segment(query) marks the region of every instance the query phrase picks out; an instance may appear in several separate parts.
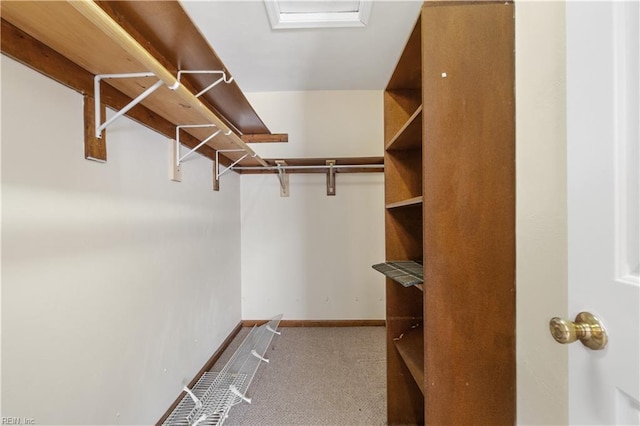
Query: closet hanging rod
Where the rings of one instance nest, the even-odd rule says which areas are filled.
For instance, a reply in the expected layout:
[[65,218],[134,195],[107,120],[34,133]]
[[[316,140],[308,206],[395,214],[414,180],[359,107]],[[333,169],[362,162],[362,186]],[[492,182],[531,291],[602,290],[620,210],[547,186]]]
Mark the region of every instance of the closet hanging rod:
[[[187,106],[198,112],[208,121],[214,124],[225,133],[230,130],[227,125],[187,89],[182,84],[178,84],[177,78],[173,75],[150,53],[93,1],[68,1],[67,3],[75,9],[92,23],[102,33],[120,46],[150,72],[152,72],[169,87],[175,88],[174,92],[185,102]],[[260,157],[245,143],[235,133],[231,133],[228,137],[234,144],[254,157],[262,166],[268,166],[267,162]]]
[[241,166],[233,167],[233,170],[272,170],[277,171],[277,170],[300,169],[323,169],[356,168],[361,168],[384,169],[384,164],[373,164],[351,165],[339,165],[336,164],[332,165],[294,165],[272,166]]

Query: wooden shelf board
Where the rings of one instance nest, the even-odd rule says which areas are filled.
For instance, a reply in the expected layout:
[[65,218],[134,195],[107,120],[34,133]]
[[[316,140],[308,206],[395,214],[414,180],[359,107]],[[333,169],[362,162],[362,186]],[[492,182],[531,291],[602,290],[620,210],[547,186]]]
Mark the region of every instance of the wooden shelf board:
[[407,121],[385,146],[385,150],[389,151],[396,150],[420,149],[422,145],[422,116],[423,108],[421,104],[415,112],[411,115]]
[[407,207],[419,206],[423,204],[423,196],[417,196],[419,197],[414,197],[409,199],[403,200],[397,202],[389,203],[386,206],[387,209],[391,209]]
[[[150,71],[139,58],[117,43],[101,28],[99,28],[68,2],[1,2],[2,18],[92,74],[109,74],[146,72]],[[140,104],[175,125],[211,123],[211,111],[204,108],[195,108],[181,97],[163,85]],[[109,84],[130,98],[135,98],[158,79],[152,78],[103,79],[102,84]],[[244,144],[236,134],[227,135],[221,134],[206,144],[217,150],[240,149]],[[187,132],[201,141],[211,134],[211,129],[189,129]],[[261,158],[250,155],[240,163],[245,166],[256,166],[261,164]],[[244,153],[224,153],[229,158],[233,160],[240,158]]]
[[401,337],[394,339],[394,344],[404,362],[423,394],[424,390],[425,373],[424,366],[424,338],[423,327],[419,326],[408,330],[401,335]]

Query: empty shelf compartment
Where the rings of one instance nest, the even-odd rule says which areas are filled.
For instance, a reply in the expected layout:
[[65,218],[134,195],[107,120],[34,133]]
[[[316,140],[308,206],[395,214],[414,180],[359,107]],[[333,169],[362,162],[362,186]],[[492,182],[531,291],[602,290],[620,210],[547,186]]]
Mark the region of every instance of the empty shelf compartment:
[[415,285],[423,283],[423,265],[414,261],[391,261],[371,266],[376,270],[388,277],[397,282],[405,287],[409,287]]
[[424,345],[423,326],[417,325],[411,328],[398,337],[394,339],[394,344],[404,362],[419,388],[424,393]]

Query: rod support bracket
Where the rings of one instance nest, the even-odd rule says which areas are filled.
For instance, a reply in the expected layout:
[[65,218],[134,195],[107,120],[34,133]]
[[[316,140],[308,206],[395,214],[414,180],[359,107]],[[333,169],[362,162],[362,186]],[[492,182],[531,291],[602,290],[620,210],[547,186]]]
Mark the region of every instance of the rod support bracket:
[[[227,150],[216,150],[213,173],[214,177],[214,184],[213,186],[215,191],[219,191],[219,181],[220,177],[229,171],[233,170],[234,166],[242,161],[251,154],[242,149],[229,149]],[[245,152],[245,154],[236,160],[232,162],[232,164],[220,171],[220,166],[219,155],[224,152]],[[229,130],[226,134],[227,136],[232,132]]]
[[278,168],[278,177],[280,184],[280,197],[289,197],[290,193],[289,176],[286,172],[286,169],[282,167],[287,165],[286,160],[276,160],[275,162]]
[[336,194],[335,179],[335,175],[336,171],[334,166],[336,165],[336,160],[326,160],[326,165],[329,166],[327,173],[327,196],[335,196]]
[[138,72],[136,73],[102,74],[98,74],[94,76],[94,81],[95,123],[95,137],[99,139],[102,137],[102,132],[112,123],[140,103],[147,97],[164,84],[163,80],[159,80],[150,86],[134,99],[121,109],[113,116],[101,124],[100,108],[101,102],[101,97],[100,82],[104,79],[129,78],[134,78],[157,77],[153,72]]

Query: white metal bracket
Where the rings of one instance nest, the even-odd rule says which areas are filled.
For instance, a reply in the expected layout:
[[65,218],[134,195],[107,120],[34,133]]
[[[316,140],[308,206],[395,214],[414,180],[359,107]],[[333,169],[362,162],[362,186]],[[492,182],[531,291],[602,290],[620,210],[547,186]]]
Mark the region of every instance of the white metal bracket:
[[336,160],[327,160],[326,163],[329,168],[327,172],[327,196],[336,196],[335,177],[335,167]]
[[278,173],[278,177],[280,184],[280,197],[289,197],[289,193],[290,188],[289,183],[289,176],[286,172],[286,169],[282,166],[286,166],[286,161],[282,160],[276,160],[275,162],[278,168],[277,169]]
[[268,359],[263,357],[264,356],[259,355],[255,349],[254,348],[251,352],[252,355],[260,360],[264,362],[269,363],[269,361]]
[[[228,150],[217,150],[216,152],[214,168],[214,190],[219,190],[219,178],[229,171],[233,169],[234,166],[250,155],[247,153],[238,159],[232,162],[232,164],[220,171],[219,153],[228,152],[247,152],[243,149],[232,149]],[[227,135],[231,133],[231,131],[228,132]],[[254,154],[255,157],[258,154]]]
[[239,392],[239,391],[234,385],[230,385],[229,388],[229,389],[233,394],[250,404],[251,404],[252,400]]
[[180,130],[186,128],[201,128],[218,127],[214,124],[201,124],[199,125],[182,125],[176,126],[176,137],[174,141],[172,141],[172,150],[171,161],[170,176],[171,180],[177,181],[181,181],[181,163],[190,155],[196,151],[209,141],[219,134],[222,131],[219,129],[203,140],[197,145],[185,154],[181,156],[180,151],[181,144],[180,139]]
[[198,409],[202,408],[203,405],[199,398],[197,398],[193,392],[186,386],[184,386],[183,390],[190,396],[193,401],[195,405],[195,408]]
[[204,414],[195,422],[194,422],[192,426],[197,426],[201,423],[207,419],[207,415],[205,414]]
[[[155,74],[151,72],[143,72],[139,73],[102,74],[95,75],[94,80],[95,124],[95,134],[96,138],[102,138],[102,131],[115,121],[141,102],[147,97],[164,84],[162,80],[159,80],[130,102],[109,119],[101,124],[101,116],[100,112],[101,98],[100,83],[102,79],[121,78],[132,78],[155,77]],[[168,89],[175,90],[180,86],[178,81],[172,86]]]
[[281,335],[281,332],[274,329],[269,326],[271,325],[267,325],[266,328],[266,330],[272,333],[277,335]]
[[210,85],[205,88],[195,95],[196,99],[202,95],[220,83],[223,82],[227,84],[231,83],[235,79],[232,77],[227,78],[227,73],[223,70],[216,70],[208,71],[204,70],[198,71],[184,70],[180,70],[182,71],[178,71],[178,75],[177,80],[180,81],[182,74],[218,74],[222,76]]

